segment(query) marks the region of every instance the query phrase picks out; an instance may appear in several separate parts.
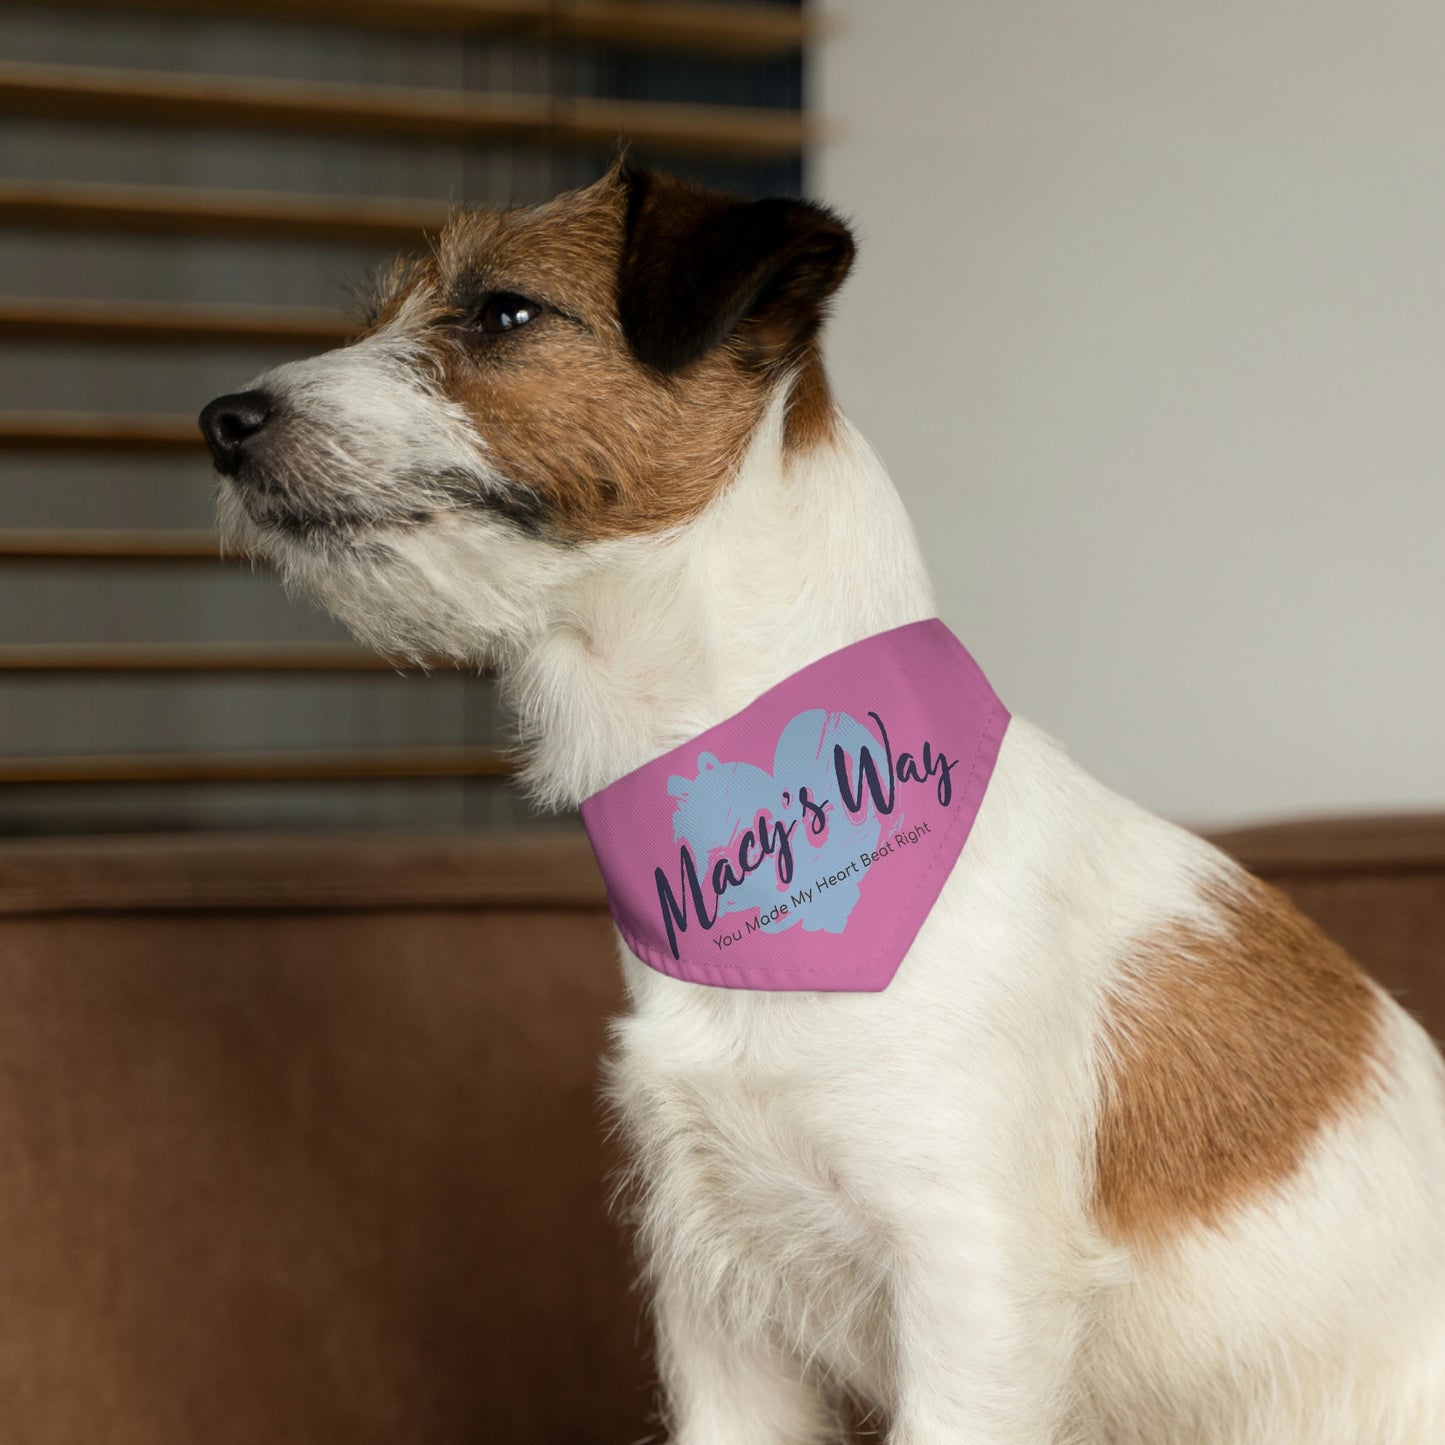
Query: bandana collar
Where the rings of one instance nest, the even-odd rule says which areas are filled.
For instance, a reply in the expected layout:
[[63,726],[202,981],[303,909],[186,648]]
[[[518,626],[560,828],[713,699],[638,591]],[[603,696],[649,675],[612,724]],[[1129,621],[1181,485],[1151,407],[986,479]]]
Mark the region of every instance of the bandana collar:
[[964,847],[993,771],[1009,716],[970,654],[940,620],[930,619],[871,636],[800,669],[729,719],[624,776],[581,803],[581,816],[605,880],[610,911],[626,943],[644,963],[674,978],[713,986],[759,990],[881,991],[890,983]]

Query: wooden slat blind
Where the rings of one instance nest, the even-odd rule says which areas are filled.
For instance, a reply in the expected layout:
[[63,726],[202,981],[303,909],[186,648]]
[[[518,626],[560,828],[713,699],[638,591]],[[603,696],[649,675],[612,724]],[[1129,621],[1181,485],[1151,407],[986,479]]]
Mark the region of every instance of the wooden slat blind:
[[334,240],[410,247],[445,224],[450,208],[432,204],[364,198],[330,201],[272,193],[90,184],[65,184],[0,180],[0,225],[97,232],[264,238],[272,240]]
[[0,560],[10,561],[83,562],[104,561],[127,562],[217,562],[223,560],[216,536],[211,532],[173,530],[142,532],[136,531],[67,529],[63,530],[0,530]]
[[201,456],[205,448],[195,418],[187,416],[79,413],[0,413],[0,450],[19,450],[36,452],[177,453]]
[[102,754],[0,757],[0,784],[14,785],[325,781],[350,781],[380,779],[439,780],[510,776],[515,770],[511,762],[495,748],[434,748],[165,754]]
[[[45,58],[0,62],[0,118],[14,124],[59,122],[224,138],[226,143],[403,142],[420,157],[439,147],[519,147],[541,157],[609,153],[621,139],[656,157],[694,157],[725,165],[791,164],[825,132],[790,103],[776,108],[661,98],[649,88],[624,99],[549,82],[536,94],[536,72],[504,93],[455,87],[455,71],[435,86],[209,74],[105,65],[55,63]],[[761,63],[795,55],[817,28],[797,5],[637,0],[52,0],[52,12],[74,12],[68,26],[142,13],[233,20],[255,27],[290,21],[344,31],[426,35],[567,50],[566,75],[588,47]],[[446,224],[450,199],[274,190],[243,184],[158,184],[106,175],[83,178],[0,176],[0,231],[175,245],[179,241],[417,249]],[[342,309],[216,302],[189,299],[80,299],[68,296],[0,296],[0,343],[38,348],[36,356],[130,357],[135,346],[153,349],[158,361],[242,350],[264,353],[258,365],[342,344],[356,324]],[[514,772],[510,759],[496,747],[473,745],[201,748],[170,752],[109,748],[19,756],[0,736],[0,786],[21,790],[149,785],[411,782],[504,778]],[[0,684],[64,693],[137,679],[231,679],[227,687],[254,687],[265,679],[333,677],[336,690],[408,669],[350,643],[289,641],[29,642],[0,639]],[[225,563],[212,532],[184,528],[15,526],[0,512],[0,584],[17,577],[151,578],[203,575],[189,565]],[[94,465],[111,460],[134,467],[205,455],[193,413],[86,408],[83,394],[77,409],[0,411],[0,451],[11,464]],[[241,569],[216,568],[221,582]]]
[[799,50],[820,28],[798,9],[756,4],[688,3],[675,0],[51,0],[75,8],[145,9],[324,23],[345,26],[622,47],[753,58],[785,55]]
[[10,63],[0,65],[0,113],[97,121],[206,128],[391,136],[421,141],[609,149],[625,136],[659,154],[748,159],[798,155],[816,134],[800,116],[755,108],[526,95],[484,96],[427,89],[170,74],[160,72]]
[[0,299],[0,338],[43,341],[245,346],[324,349],[339,344],[355,332],[355,322],[345,312],[299,307],[276,310],[245,306],[205,306],[182,303]]
[[177,644],[34,644],[0,645],[0,674],[59,675],[130,673],[181,674],[214,673],[227,674],[300,672],[314,674],[348,674],[399,670],[400,665],[360,647],[305,643]]

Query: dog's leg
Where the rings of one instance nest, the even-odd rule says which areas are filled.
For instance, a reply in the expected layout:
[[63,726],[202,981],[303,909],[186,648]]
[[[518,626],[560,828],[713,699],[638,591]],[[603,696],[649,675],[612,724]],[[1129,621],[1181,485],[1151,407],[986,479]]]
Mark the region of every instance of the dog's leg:
[[1019,1241],[1015,1252],[979,1249],[978,1231],[953,1227],[927,1247],[911,1250],[911,1262],[898,1266],[896,1302],[897,1373],[889,1445],[1086,1445],[1089,1435],[1071,1415],[1068,1383],[1074,1371],[1078,1336],[1078,1306],[1066,1299],[1057,1282],[1045,1280],[1026,1261],[1046,1257],[1048,1250]]
[[841,1438],[838,1417],[814,1384],[806,1379],[800,1366],[759,1338],[741,1338],[724,1328],[707,1307],[694,1300],[679,1282],[661,1281],[653,1304],[658,1337],[658,1358],[672,1445],[833,1445]]

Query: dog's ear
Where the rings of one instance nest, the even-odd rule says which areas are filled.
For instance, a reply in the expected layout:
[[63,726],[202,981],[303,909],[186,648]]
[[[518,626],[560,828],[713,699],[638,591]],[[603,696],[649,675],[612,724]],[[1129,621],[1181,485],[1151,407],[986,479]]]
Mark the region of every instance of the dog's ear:
[[747,202],[668,176],[624,167],[618,178],[628,190],[624,240],[618,280],[619,317],[627,340],[637,358],[664,374],[679,370],[732,336],[748,363],[765,367],[788,361],[800,354],[823,320],[827,301],[846,276],[855,253],[852,237],[844,222],[823,207],[785,197]]

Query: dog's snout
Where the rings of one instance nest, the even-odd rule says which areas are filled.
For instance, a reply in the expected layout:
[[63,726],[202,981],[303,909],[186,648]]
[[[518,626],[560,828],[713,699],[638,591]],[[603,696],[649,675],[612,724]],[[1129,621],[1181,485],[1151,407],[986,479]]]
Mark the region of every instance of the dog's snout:
[[273,399],[262,390],[223,395],[210,402],[200,413],[199,424],[218,470],[225,475],[233,475],[240,467],[247,443],[265,427],[273,412]]

